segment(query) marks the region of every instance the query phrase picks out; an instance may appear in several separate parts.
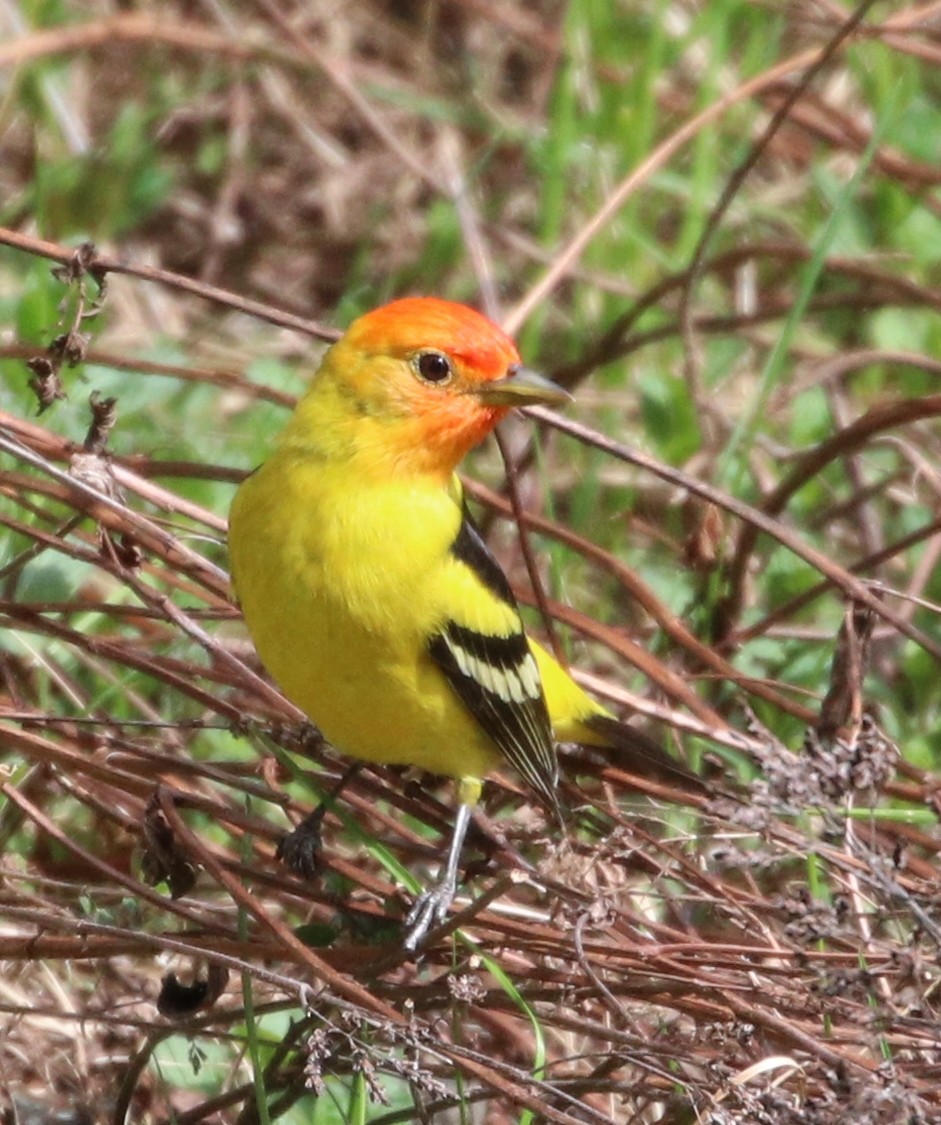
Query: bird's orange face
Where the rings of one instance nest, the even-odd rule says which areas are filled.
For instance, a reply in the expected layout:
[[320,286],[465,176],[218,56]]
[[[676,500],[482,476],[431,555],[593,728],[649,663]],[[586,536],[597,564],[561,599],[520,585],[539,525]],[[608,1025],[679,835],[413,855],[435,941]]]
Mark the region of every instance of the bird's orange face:
[[480,442],[512,407],[534,403],[558,404],[568,399],[567,392],[522,366],[516,345],[497,325],[469,307],[435,298],[407,298],[390,303],[357,319],[330,352],[321,376],[331,379],[359,419],[372,419],[398,463],[407,463],[410,469],[430,468],[449,475],[470,448]]

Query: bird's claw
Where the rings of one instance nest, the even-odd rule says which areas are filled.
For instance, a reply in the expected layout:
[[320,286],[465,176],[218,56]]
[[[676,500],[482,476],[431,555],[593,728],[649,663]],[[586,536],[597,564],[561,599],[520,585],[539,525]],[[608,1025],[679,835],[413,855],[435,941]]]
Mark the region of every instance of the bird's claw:
[[277,846],[276,857],[287,865],[294,872],[304,878],[313,879],[320,873],[321,865],[322,838],[321,833],[323,822],[326,814],[349,781],[362,768],[363,763],[357,761],[348,766],[321,801],[293,830],[282,837]]
[[320,828],[323,819],[321,805],[314,812],[298,824],[293,830],[282,837],[277,846],[276,857],[283,862],[296,874],[304,878],[312,879],[319,873],[321,865],[320,858],[322,843]]
[[457,889],[453,881],[444,880],[440,884],[425,891],[416,899],[405,921],[406,932],[403,941],[404,950],[415,953],[431,929],[445,921]]

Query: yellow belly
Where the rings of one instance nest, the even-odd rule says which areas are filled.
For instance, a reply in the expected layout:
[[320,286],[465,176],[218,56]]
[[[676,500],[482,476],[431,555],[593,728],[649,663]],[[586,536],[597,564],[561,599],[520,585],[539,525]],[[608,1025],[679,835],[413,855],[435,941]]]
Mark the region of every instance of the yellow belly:
[[[499,754],[445,680],[427,652],[427,638],[443,626],[446,616],[442,585],[450,547],[461,521],[460,503],[446,491],[389,482],[352,497],[336,486],[336,468],[305,464],[293,454],[282,451],[243,484],[231,509],[229,538],[234,585],[260,659],[286,696],[308,715],[329,741],[348,754],[372,762],[409,764],[454,777],[482,777],[499,762]],[[281,459],[295,457],[289,467]]]

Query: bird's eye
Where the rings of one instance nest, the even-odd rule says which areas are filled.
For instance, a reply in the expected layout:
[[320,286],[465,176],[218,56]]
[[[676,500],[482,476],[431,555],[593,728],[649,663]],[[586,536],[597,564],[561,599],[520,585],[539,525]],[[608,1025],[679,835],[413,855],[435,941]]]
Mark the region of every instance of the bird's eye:
[[453,374],[451,363],[447,356],[439,352],[430,351],[419,354],[415,361],[415,367],[420,377],[426,382],[440,384],[447,382]]

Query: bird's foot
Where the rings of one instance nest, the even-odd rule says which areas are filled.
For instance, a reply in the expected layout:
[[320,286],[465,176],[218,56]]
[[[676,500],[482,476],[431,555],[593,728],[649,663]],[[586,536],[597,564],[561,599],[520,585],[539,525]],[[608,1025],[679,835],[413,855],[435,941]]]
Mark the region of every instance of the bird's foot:
[[277,858],[282,861],[296,874],[304,878],[311,879],[316,877],[321,868],[320,855],[322,847],[321,827],[327,806],[320,804],[289,833],[282,837],[278,844],[276,854]]
[[415,953],[422,944],[429,931],[445,921],[456,892],[456,880],[446,875],[439,883],[423,892],[415,901],[405,921],[406,932],[403,941],[403,946],[407,952]]
[[348,766],[317,806],[289,833],[281,838],[275,855],[297,874],[304,878],[315,878],[321,869],[320,855],[322,846],[321,827],[325,816],[349,781],[362,769],[364,763],[357,761]]

